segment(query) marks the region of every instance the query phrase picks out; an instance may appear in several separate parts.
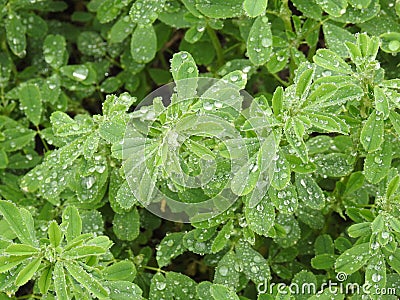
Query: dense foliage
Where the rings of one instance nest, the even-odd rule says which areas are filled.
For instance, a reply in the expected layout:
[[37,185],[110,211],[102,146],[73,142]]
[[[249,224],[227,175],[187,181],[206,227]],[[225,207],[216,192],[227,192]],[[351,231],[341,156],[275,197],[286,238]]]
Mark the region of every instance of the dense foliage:
[[[216,299],[398,299],[400,292],[400,82],[398,75],[400,44],[400,2],[392,0],[117,0],[65,1],[39,0],[0,0],[0,294],[0,299]],[[219,196],[223,190],[236,200],[227,204],[219,197],[220,211],[216,214],[192,214],[187,223],[169,220],[151,213],[145,206],[151,201],[165,211],[163,194],[180,203],[194,205]],[[159,97],[140,107],[139,103],[156,88],[175,80],[176,84],[169,107]],[[196,176],[206,171],[210,160],[215,169],[209,181],[198,186],[185,186],[182,177]],[[195,96],[199,76],[215,79],[213,87],[224,88],[206,90],[203,98]],[[243,88],[254,98],[244,106]],[[363,286],[358,291],[345,289],[346,284]],[[342,284],[342,289],[328,288],[327,282]]]

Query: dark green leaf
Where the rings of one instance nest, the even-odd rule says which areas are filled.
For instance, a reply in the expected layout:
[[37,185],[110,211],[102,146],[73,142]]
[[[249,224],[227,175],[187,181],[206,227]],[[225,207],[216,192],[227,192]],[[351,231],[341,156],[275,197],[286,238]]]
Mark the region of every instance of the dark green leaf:
[[245,11],[248,16],[253,18],[258,16],[264,13],[268,4],[268,0],[245,0],[243,4],[243,7]]
[[17,56],[23,58],[26,54],[26,39],[25,35],[26,31],[26,27],[21,23],[21,17],[13,12],[15,11],[10,10],[7,18],[5,18],[5,26],[7,41],[10,48],[13,53]]
[[157,45],[157,41],[155,32],[153,26],[149,25],[138,25],[135,29],[132,35],[130,47],[130,52],[133,59],[137,62],[142,63],[146,63],[151,61],[155,57]]
[[124,240],[130,241],[135,239],[138,237],[139,233],[140,221],[138,212],[136,208],[133,208],[131,211],[123,214],[115,214],[113,222],[113,230],[116,235],[119,239]]
[[15,283],[15,285],[20,286],[21,286],[27,283],[34,275],[40,266],[41,262],[41,258],[35,258],[21,270],[16,278]]
[[350,66],[337,54],[336,53],[326,49],[321,49],[317,51],[317,54],[312,58],[317,65],[329,70],[345,74],[350,74],[352,71]]
[[185,234],[181,232],[171,233],[166,235],[161,242],[158,247],[156,258],[160,268],[164,267],[170,264],[171,260],[183,253],[185,249],[183,245],[183,238]]
[[269,59],[272,49],[272,38],[271,27],[266,16],[258,16],[252,25],[247,41],[247,53],[251,62],[255,65],[262,65],[266,63]]

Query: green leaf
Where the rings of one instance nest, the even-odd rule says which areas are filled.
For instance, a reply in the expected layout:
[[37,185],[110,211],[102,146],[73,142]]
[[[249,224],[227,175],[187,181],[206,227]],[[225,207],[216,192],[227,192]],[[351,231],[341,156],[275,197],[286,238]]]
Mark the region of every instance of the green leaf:
[[267,63],[267,67],[269,72],[272,73],[277,73],[285,68],[288,62],[288,61],[290,54],[288,50],[286,49],[281,49],[281,50],[274,52]]
[[[198,76],[198,71],[196,63],[191,54],[185,51],[180,51],[182,52],[176,53],[174,54],[172,59],[171,62],[171,71],[173,78],[175,82],[183,79],[194,78]],[[179,90],[178,93],[179,95]]]
[[386,261],[390,266],[394,270],[398,273],[400,273],[400,249],[396,249],[394,253],[390,253],[386,259]]
[[64,266],[62,262],[57,261],[55,264],[53,274],[54,289],[56,293],[58,299],[70,299],[70,298],[67,291],[67,286],[65,274],[64,270]]
[[285,127],[285,136],[290,145],[293,149],[298,157],[305,163],[308,162],[308,157],[307,148],[304,142],[303,137],[305,131],[304,126],[304,124],[299,119],[295,118],[291,118],[286,122]]
[[77,45],[78,49],[82,54],[95,57],[100,57],[104,56],[106,52],[105,43],[102,37],[97,32],[91,31],[84,31],[79,34],[77,41]]
[[263,14],[264,13],[266,9],[268,4],[268,0],[245,0],[243,3],[243,7],[245,11],[248,16],[253,18]]
[[2,87],[6,86],[10,78],[11,73],[12,69],[12,61],[8,54],[4,53],[0,53],[0,86]]
[[14,13],[14,11],[10,10],[6,19],[5,17],[5,24],[6,36],[8,44],[12,52],[17,56],[21,58],[26,55],[26,39],[25,35],[26,31],[26,27],[22,24],[20,16]]
[[102,272],[103,275],[105,279],[110,280],[117,281],[121,280],[132,281],[135,277],[137,273],[135,265],[130,261],[128,260],[124,260],[113,264],[105,268]]
[[[313,294],[314,294],[313,287],[317,286],[317,280],[316,276],[312,273],[304,270],[299,272],[294,276],[292,281],[295,286],[303,287],[302,295],[303,295],[307,298]],[[305,288],[307,285],[312,287],[310,288]]]
[[385,224],[385,219],[383,215],[379,213],[373,221],[371,225],[371,229],[374,234],[377,234],[384,230]]
[[100,91],[104,93],[112,93],[117,91],[123,84],[123,82],[117,77],[109,77],[101,83],[100,87]]
[[68,206],[64,211],[62,215],[62,218],[63,224],[66,224],[66,228],[65,235],[68,242],[72,241],[74,239],[80,235],[82,231],[82,221],[80,217],[79,213],[76,207],[72,206]]
[[314,106],[322,108],[332,106],[336,106],[341,105],[350,101],[357,101],[361,99],[361,98],[364,94],[364,92],[362,88],[356,85],[352,84],[345,84],[347,85],[340,86],[336,92],[333,96],[328,98],[324,101],[321,103],[319,102]]
[[354,7],[358,9],[367,8],[370,4],[372,0],[348,0],[349,3]]
[[314,76],[314,68],[310,68],[309,69],[307,65],[302,65],[306,69],[299,74],[300,70],[296,75],[296,79],[295,80],[296,84],[296,88],[295,95],[299,98],[301,102],[303,102],[307,96]]
[[283,87],[279,86],[275,91],[273,95],[272,102],[272,106],[274,115],[277,117],[279,117],[282,112],[284,100],[284,94]]
[[303,107],[313,107],[313,106],[317,107],[321,105],[321,102],[324,103],[327,101],[331,101],[332,96],[335,94],[338,89],[336,85],[329,83],[325,83],[327,84],[322,84],[318,85],[316,89],[313,90],[307,98],[302,104]]
[[347,5],[348,5],[346,0],[325,0],[327,1],[320,0],[316,0],[316,3],[320,5],[322,9],[326,11],[329,14],[333,16],[338,17],[342,15],[346,12]]
[[299,198],[304,202],[304,204],[314,209],[322,209],[325,204],[325,198],[324,194],[322,190],[311,176],[303,174],[296,174],[295,182]]
[[138,203],[138,202],[133,193],[127,181],[125,181],[120,187],[117,192],[116,198],[115,199],[123,210],[129,211],[134,205]]
[[377,52],[379,48],[380,41],[378,37],[369,37],[366,33],[362,33],[357,36],[357,45],[359,48],[363,57],[367,57],[372,60],[375,59]]
[[352,247],[352,243],[346,238],[342,237],[338,237],[335,241],[334,244],[336,249],[340,251],[339,252],[343,253],[344,252]]
[[344,194],[350,194],[358,190],[359,189],[363,186],[365,177],[364,176],[362,172],[358,171],[359,172],[353,172],[350,176],[347,182],[346,187]]
[[342,253],[337,259],[335,264],[335,268],[336,272],[343,272],[349,275],[357,271],[367,262],[370,257],[369,250],[369,243],[365,243],[356,245]]
[[149,300],[169,299],[173,299],[172,286],[169,286],[167,281],[165,277],[160,273],[156,273],[151,279],[149,295]]
[[63,66],[67,64],[68,60],[68,53],[66,50],[66,41],[63,35],[56,35],[48,34],[43,44],[43,53],[45,61],[54,69],[58,69]]
[[129,2],[124,1],[120,0],[105,0],[100,2],[100,4],[95,11],[97,12],[97,19],[98,19],[100,23],[106,23],[110,22],[116,18],[119,14],[122,8],[128,4]]
[[41,294],[43,294],[43,295],[47,293],[50,287],[52,279],[54,266],[49,266],[42,270],[42,273],[38,281],[38,286]]
[[126,16],[121,16],[118,21],[114,23],[110,30],[108,34],[108,40],[112,43],[120,43],[124,41],[132,32],[135,27],[135,25],[131,20],[129,16],[125,15]]
[[349,127],[344,121],[337,117],[333,115],[325,114],[321,112],[308,112],[308,110],[306,115],[309,119],[312,125],[313,126],[317,128],[326,132],[336,132],[344,134],[347,134],[349,131]]
[[249,159],[235,174],[231,182],[231,188],[234,193],[239,196],[243,196],[249,194],[255,188],[260,176],[260,168],[256,161],[257,157],[255,155]]
[[233,290],[237,290],[236,289],[239,284],[239,263],[234,252],[229,250],[221,259],[218,263],[216,268],[213,282],[217,284],[221,284],[227,286]]
[[171,63],[171,72],[175,83],[177,88],[178,97],[183,100],[192,97],[196,95],[197,83],[197,78],[199,73],[197,67],[196,63],[193,58],[189,53],[185,51],[181,51],[181,52],[174,54]]
[[230,235],[231,235],[234,229],[232,220],[231,220],[226,223],[218,233],[214,240],[212,244],[212,248],[211,249],[212,253],[216,253],[222,250],[229,242]]
[[295,7],[299,10],[306,16],[313,19],[320,20],[321,20],[322,13],[322,9],[320,7],[316,2],[316,0],[302,1],[304,0],[292,0],[293,3]]
[[369,222],[362,222],[364,223],[359,223],[351,225],[347,230],[350,237],[357,238],[357,237],[366,236],[371,234],[371,223]]
[[363,59],[363,57],[361,51],[355,42],[345,42],[345,45],[347,49],[347,51],[351,59],[356,65],[360,65],[362,63]]
[[266,280],[270,279],[270,271],[268,263],[266,259],[258,252],[253,249],[248,243],[242,241],[236,245],[235,250],[236,255],[239,261],[241,261],[242,272],[251,280],[256,284],[264,284]]
[[275,215],[275,211],[273,205],[269,202],[264,197],[256,206],[251,208],[246,206],[245,211],[245,215],[249,228],[256,233],[260,235],[268,236],[269,231],[274,224]]
[[346,176],[352,173],[354,165],[354,157],[348,154],[340,153],[331,153],[327,154],[320,154],[316,155],[313,162],[316,164],[317,173],[325,177],[341,177]]
[[21,256],[30,255],[32,256],[39,253],[39,250],[36,248],[30,245],[24,244],[12,244],[9,246],[4,250],[5,252],[6,253],[11,256]]
[[188,43],[193,44],[197,42],[203,37],[205,31],[205,27],[203,24],[201,25],[194,26],[190,28],[185,32],[185,36],[184,38]]
[[398,175],[397,175],[391,179],[387,186],[386,193],[386,198],[389,199],[396,194],[399,189],[400,185],[400,176]]
[[394,111],[390,111],[389,117],[393,127],[395,130],[398,136],[400,136],[400,114]]
[[2,131],[3,137],[3,141],[0,141],[0,145],[6,152],[10,152],[22,149],[23,148],[33,141],[36,134],[36,132],[32,130],[26,128],[20,127],[16,128],[14,128],[6,129]]
[[316,255],[325,254],[334,254],[334,245],[331,236],[327,234],[322,234],[316,238],[314,246],[315,253]]
[[382,144],[384,140],[384,121],[381,115],[378,115],[375,110],[368,118],[363,127],[361,131],[360,140],[364,148],[368,152],[373,152],[377,150]]
[[78,263],[74,262],[64,262],[65,267],[75,280],[77,281],[84,287],[88,290],[95,296],[101,299],[102,298],[108,297],[109,293],[102,285],[102,284],[91,275],[88,274],[83,267],[81,267]]
[[281,213],[290,214],[294,213],[297,209],[298,205],[298,199],[297,192],[293,185],[291,184],[290,184],[278,191],[274,189],[270,189],[269,193],[274,205]]
[[399,78],[395,78],[397,79],[384,80],[381,82],[381,86],[388,88],[396,89],[400,89],[400,80]]
[[60,68],[61,73],[71,79],[78,82],[82,82],[89,78],[89,70],[87,66],[82,64],[80,65],[70,65],[64,66]]
[[[172,272],[167,272],[166,275],[167,283],[172,289],[172,294],[173,292],[174,299],[188,299],[194,295],[195,295],[196,291],[196,282],[192,279],[187,276],[180,273]],[[184,288],[181,287],[186,287]]]
[[103,248],[103,247],[91,245],[82,245],[84,246],[79,246],[63,252],[62,257],[69,259],[77,259],[94,255],[101,255],[106,253],[106,249]]
[[98,132],[101,138],[102,138],[109,143],[117,143],[123,140],[126,127],[125,123],[122,119],[122,118],[115,117],[111,120],[108,120],[103,122],[99,125],[99,129]]
[[26,255],[28,256],[0,256],[0,273],[3,273],[8,271],[16,266],[20,264],[25,260],[29,259],[30,255]]
[[229,18],[237,17],[243,14],[242,5],[243,7],[243,1],[235,0],[215,0],[211,2],[207,0],[196,0],[196,8],[203,14],[208,17],[217,19],[220,18],[224,19]]
[[380,113],[383,117],[383,119],[387,119],[389,116],[390,111],[389,108],[389,103],[387,97],[385,93],[382,89],[377,86],[375,86],[374,89],[374,94],[376,111]]
[[254,22],[250,30],[247,40],[247,53],[251,62],[255,65],[264,65],[269,59],[270,55],[272,51],[272,38],[271,27],[266,16],[258,16]]
[[109,116],[113,116],[116,114],[121,114],[126,112],[137,99],[136,98],[131,96],[127,93],[125,93],[127,92],[120,94],[119,98],[114,95],[108,95],[106,96],[106,100],[104,101],[102,106],[103,114]]
[[16,278],[15,283],[15,285],[20,286],[21,286],[28,282],[34,275],[40,266],[41,262],[41,258],[40,257],[34,259],[21,270]]
[[[278,231],[275,235],[274,240],[278,245],[284,248],[290,247],[294,245],[298,242],[300,238],[301,232],[299,225],[297,221],[293,215],[283,214],[281,213],[277,215],[274,230]],[[310,218],[310,214],[307,214],[307,217]]]
[[145,299],[141,297],[143,292],[142,291],[140,287],[134,283],[133,283],[126,281],[111,281],[104,284],[110,291],[109,299],[113,300],[125,300],[129,299],[140,300]]
[[115,214],[113,222],[113,230],[116,235],[119,239],[124,240],[131,241],[137,238],[140,232],[140,223],[139,214],[135,206],[131,211],[123,214]]
[[157,19],[158,15],[158,11],[162,9],[164,5],[165,0],[137,0],[131,7],[129,14],[131,19],[134,23],[146,25],[144,24],[151,24]]
[[201,281],[197,286],[196,290],[199,300],[207,300],[212,299],[211,290],[212,283],[208,281]]
[[236,291],[234,291],[223,285],[219,284],[214,284],[210,287],[210,291],[212,296],[214,300],[239,300],[239,298],[235,292]]
[[337,54],[327,49],[319,49],[316,54],[313,58],[313,60],[317,65],[329,70],[345,74],[351,74],[352,70],[350,66]]
[[271,184],[274,188],[278,190],[282,190],[289,183],[290,179],[291,171],[290,166],[282,150],[279,150],[276,156],[275,167],[275,168],[272,179]]
[[48,233],[49,239],[51,244],[55,247],[59,246],[63,236],[61,230],[58,225],[57,222],[53,221],[49,224]]
[[14,203],[8,201],[0,200],[0,212],[20,241],[24,244],[32,245],[33,247],[37,243],[35,235],[35,229],[30,227],[31,222],[20,213],[20,211]]
[[[365,282],[371,284],[373,288],[377,290],[381,290],[385,288],[386,286],[386,266],[383,254],[379,252],[369,259],[369,260],[366,267],[365,276]],[[379,266],[379,268],[376,267]]]
[[342,57],[348,57],[348,53],[346,48],[344,47],[345,43],[350,43],[352,44],[356,42],[355,36],[347,30],[341,27],[332,24],[332,23],[327,22],[323,24],[323,31],[324,35],[328,48]]
[[393,155],[391,142],[386,140],[380,149],[374,152],[367,154],[364,164],[364,174],[366,179],[370,182],[375,184],[381,181],[388,173],[390,169],[392,159],[392,155]]
[[183,238],[185,234],[182,232],[176,232],[174,233],[170,233],[165,236],[159,245],[157,249],[156,259],[158,264],[160,268],[167,266],[171,263],[171,260],[182,254],[185,250],[183,243]]
[[131,38],[130,51],[132,58],[137,62],[142,63],[146,63],[151,61],[155,56],[157,48],[157,40],[155,32],[153,26],[149,25],[138,25],[135,29],[133,33]]

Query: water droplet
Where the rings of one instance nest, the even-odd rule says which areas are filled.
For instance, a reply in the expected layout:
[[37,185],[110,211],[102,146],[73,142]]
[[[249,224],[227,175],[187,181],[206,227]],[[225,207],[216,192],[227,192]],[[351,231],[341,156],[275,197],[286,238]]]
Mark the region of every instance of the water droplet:
[[160,290],[164,290],[166,287],[166,283],[164,282],[157,282],[156,285],[157,289]]
[[379,274],[374,273],[371,278],[374,283],[375,281],[375,283],[380,281],[382,278],[383,277]]
[[223,276],[226,276],[227,275],[229,270],[228,269],[226,266],[221,266],[218,270],[219,274]]
[[86,68],[77,68],[74,72],[73,70],[72,76],[76,78],[77,80],[82,81],[86,79],[88,75],[88,69]]

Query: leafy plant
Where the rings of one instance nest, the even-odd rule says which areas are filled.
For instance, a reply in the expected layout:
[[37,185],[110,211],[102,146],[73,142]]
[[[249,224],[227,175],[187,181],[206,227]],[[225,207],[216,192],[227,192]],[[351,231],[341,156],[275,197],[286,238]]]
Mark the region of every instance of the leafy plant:
[[245,1],[231,0],[69,1],[0,1],[0,198],[0,269],[0,298],[9,299],[323,299],[398,299],[400,291],[400,174],[400,81],[398,74],[400,43],[400,2],[393,0],[265,0]]

